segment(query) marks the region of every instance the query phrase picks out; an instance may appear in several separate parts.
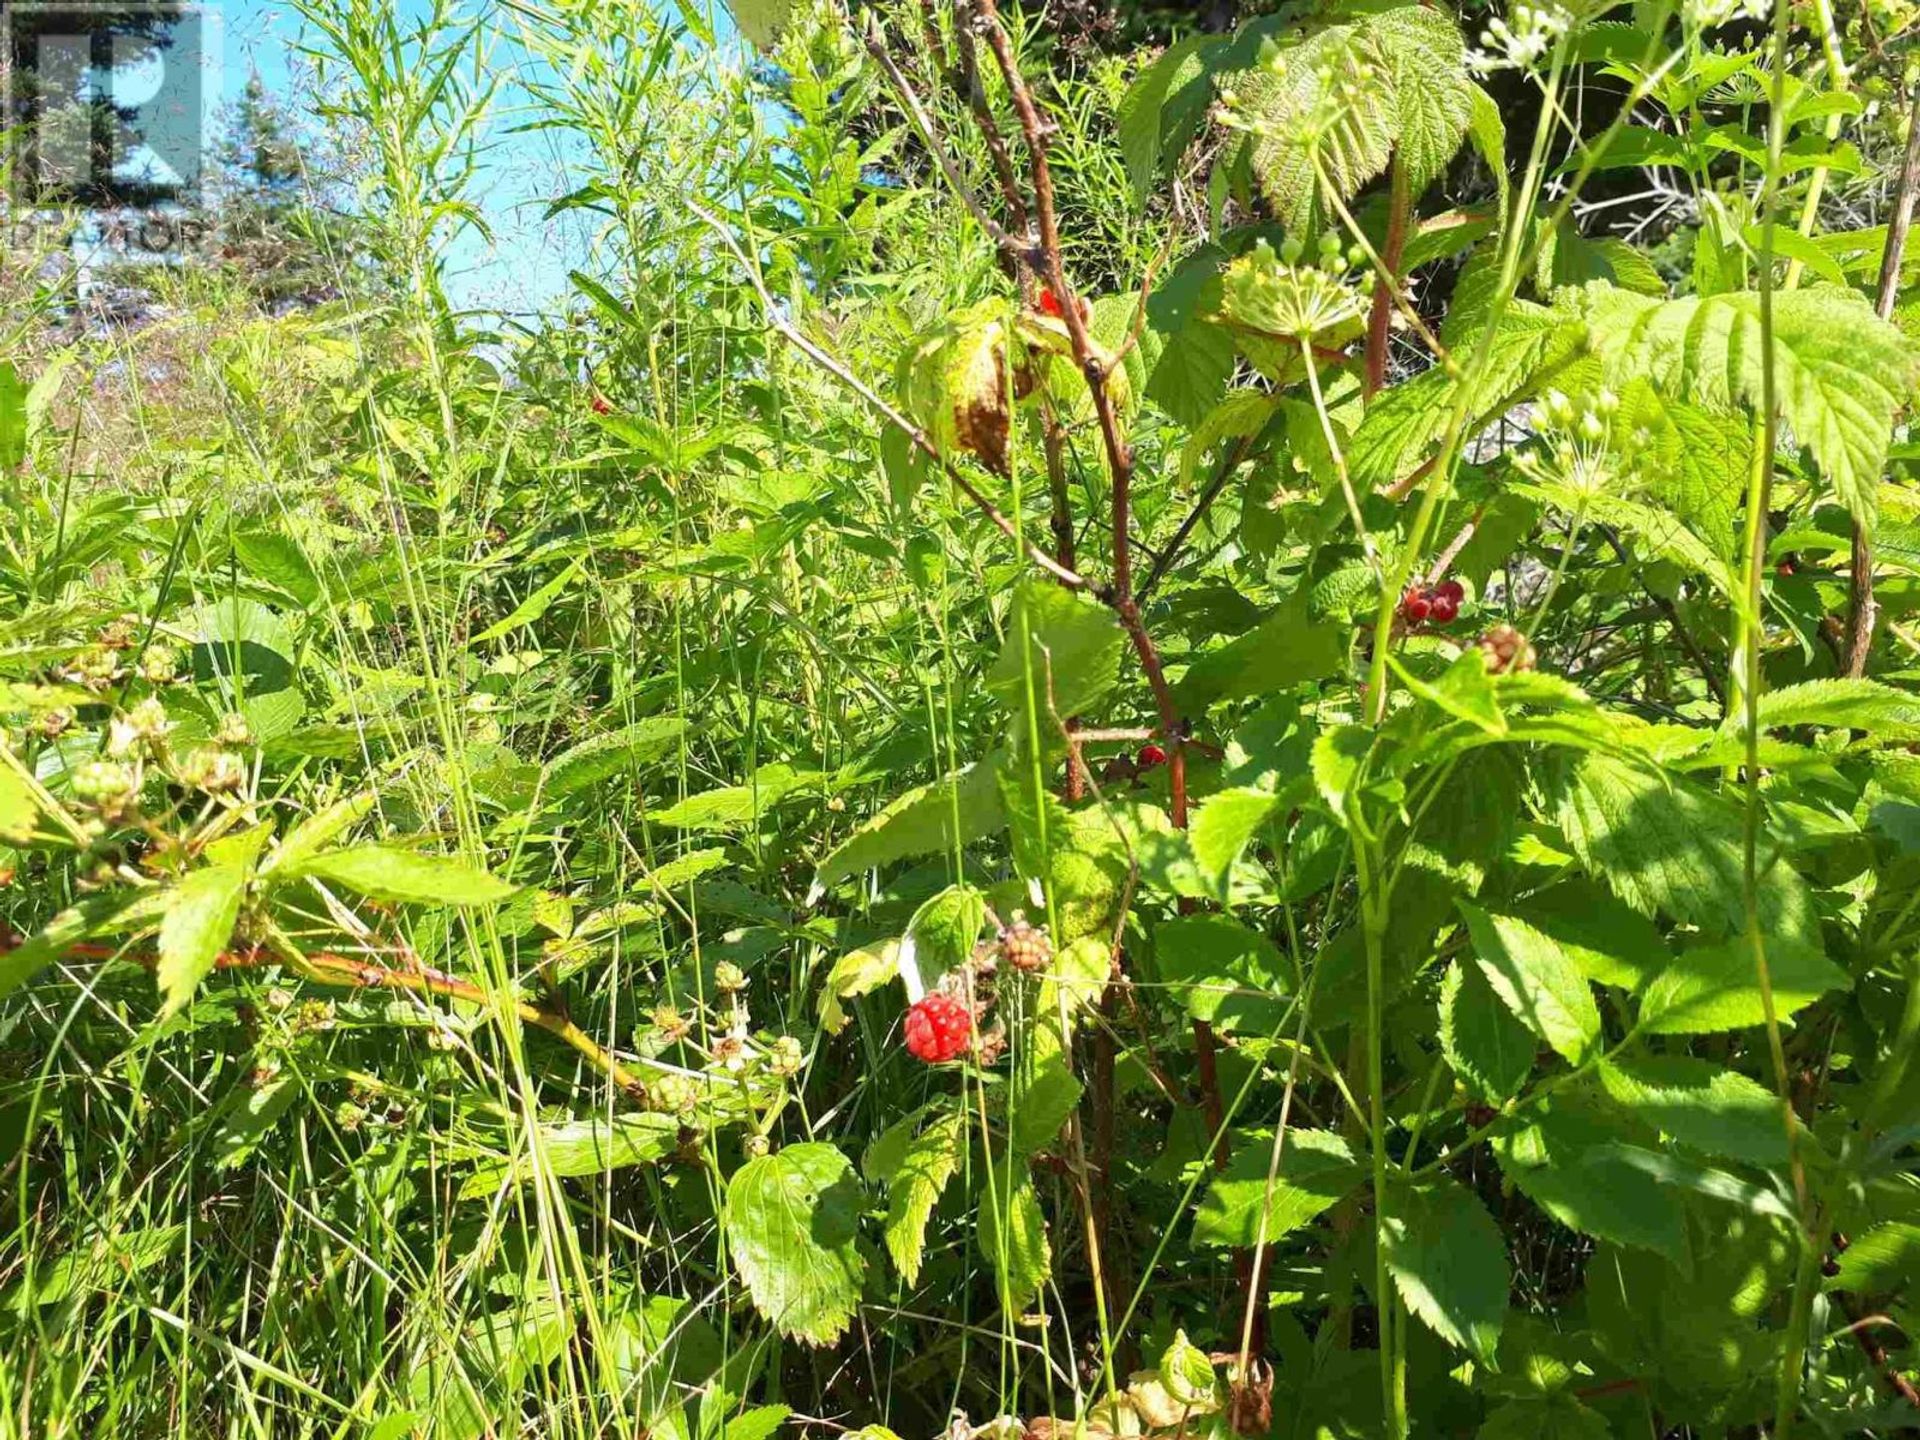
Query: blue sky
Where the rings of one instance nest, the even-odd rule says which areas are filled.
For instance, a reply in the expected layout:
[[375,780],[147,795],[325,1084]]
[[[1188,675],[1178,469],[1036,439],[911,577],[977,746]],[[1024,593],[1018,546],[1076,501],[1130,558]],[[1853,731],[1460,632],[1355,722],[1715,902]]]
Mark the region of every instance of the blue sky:
[[[535,311],[563,296],[568,289],[567,270],[587,262],[588,236],[576,225],[565,229],[541,220],[545,201],[572,188],[563,182],[564,163],[557,131],[511,134],[514,121],[512,87],[505,87],[489,132],[491,147],[473,192],[494,233],[491,246],[474,233],[462,237],[445,252],[448,292],[458,307],[513,312]],[[219,87],[227,102],[239,96],[250,74],[258,73],[269,91],[284,95],[296,82],[304,26],[297,10],[267,0],[216,0],[223,33],[218,61]],[[502,65],[524,64],[525,56],[511,46],[511,25],[503,25],[493,53]],[[403,18],[425,13],[424,0],[397,0]]]

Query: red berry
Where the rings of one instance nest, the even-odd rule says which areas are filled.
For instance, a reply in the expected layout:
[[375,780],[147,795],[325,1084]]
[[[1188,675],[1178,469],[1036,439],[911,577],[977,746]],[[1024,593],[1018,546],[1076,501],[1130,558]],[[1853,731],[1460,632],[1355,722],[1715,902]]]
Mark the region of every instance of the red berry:
[[608,400],[596,391],[591,394],[590,405],[595,414],[607,415],[612,413],[612,406]]
[[1777,566],[1777,573],[1781,576],[1793,576],[1796,572],[1796,566],[1792,560],[1782,560]]
[[1432,608],[1432,603],[1426,595],[1417,589],[1409,588],[1403,597],[1400,608],[1402,615],[1408,623],[1416,625],[1425,622]]
[[1049,287],[1043,287],[1040,292],[1038,300],[1038,308],[1044,314],[1058,318],[1063,317],[1063,308],[1059,299]]
[[1157,744],[1149,743],[1139,749],[1137,757],[1137,765],[1142,769],[1166,763],[1168,753]]
[[1436,597],[1443,597],[1450,598],[1456,606],[1464,599],[1464,586],[1457,580],[1449,579],[1438,586],[1435,592]]
[[1458,600],[1444,593],[1434,595],[1430,605],[1430,618],[1434,623],[1442,625],[1448,624],[1457,618],[1459,607]]
[[910,1007],[904,1022],[904,1035],[907,1048],[912,1055],[926,1063],[940,1063],[954,1059],[965,1052],[973,1023],[971,1013],[960,1001],[950,996],[935,993],[927,995]]

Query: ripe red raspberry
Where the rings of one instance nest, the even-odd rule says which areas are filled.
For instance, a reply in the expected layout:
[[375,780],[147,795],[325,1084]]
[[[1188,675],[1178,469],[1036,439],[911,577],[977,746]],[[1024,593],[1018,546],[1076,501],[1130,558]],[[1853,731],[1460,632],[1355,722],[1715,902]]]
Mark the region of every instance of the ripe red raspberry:
[[1063,317],[1063,308],[1059,299],[1049,287],[1042,287],[1038,300],[1038,308],[1044,314],[1057,318]]
[[1451,599],[1456,606],[1464,599],[1464,586],[1457,580],[1449,579],[1438,586],[1433,593],[1437,597],[1443,597]]
[[1162,764],[1168,760],[1167,752],[1159,745],[1151,743],[1142,746],[1137,755],[1137,766],[1142,769]]
[[1416,587],[1409,587],[1403,596],[1400,607],[1403,619],[1410,625],[1419,625],[1427,619],[1433,604],[1426,595]]
[[611,403],[597,391],[593,391],[590,398],[590,405],[594,413],[601,415],[610,415],[613,410]]
[[966,1006],[953,997],[935,993],[927,995],[909,1009],[904,1024],[905,1043],[910,1053],[926,1063],[940,1063],[954,1059],[965,1052],[972,1029],[972,1017]]
[[1046,969],[1053,955],[1050,940],[1044,929],[1033,926],[1022,918],[1017,918],[1000,935],[1002,958],[1012,969],[1027,973],[1033,973]]
[[1430,612],[1429,617],[1433,623],[1441,625],[1449,624],[1458,617],[1459,601],[1455,598],[1444,593],[1435,593],[1430,602]]

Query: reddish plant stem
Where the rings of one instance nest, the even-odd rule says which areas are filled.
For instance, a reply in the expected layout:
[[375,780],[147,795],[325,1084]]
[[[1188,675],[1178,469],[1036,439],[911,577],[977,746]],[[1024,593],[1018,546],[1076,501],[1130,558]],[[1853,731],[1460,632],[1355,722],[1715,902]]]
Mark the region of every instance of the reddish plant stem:
[[1396,151],[1391,170],[1388,230],[1381,255],[1382,273],[1376,278],[1366,342],[1364,392],[1369,398],[1383,386],[1386,375],[1394,296],[1404,252],[1411,205],[1410,183],[1403,157]]

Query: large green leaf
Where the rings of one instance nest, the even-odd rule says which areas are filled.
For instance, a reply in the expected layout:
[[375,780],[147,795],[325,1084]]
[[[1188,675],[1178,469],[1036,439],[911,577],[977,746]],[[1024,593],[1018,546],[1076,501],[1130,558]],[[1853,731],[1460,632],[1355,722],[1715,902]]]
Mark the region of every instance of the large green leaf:
[[1491,1365],[1494,1361],[1507,1306],[1510,1273],[1503,1234],[1477,1196],[1457,1182],[1444,1177],[1430,1184],[1396,1187],[1379,1225],[1379,1241],[1387,1267],[1407,1308],[1448,1341]]
[[1488,911],[1461,900],[1458,908],[1466,921],[1473,943],[1475,957],[1487,982],[1514,1015],[1574,1065],[1584,1061],[1600,1038],[1600,1019],[1588,982],[1572,956],[1549,935],[1517,916]]
[[[1452,379],[1444,368],[1436,366],[1376,396],[1352,438],[1347,458],[1355,483],[1371,489],[1403,479],[1434,454],[1465,382]],[[1555,374],[1579,353],[1584,332],[1564,316],[1517,299],[1506,304],[1496,330],[1484,341],[1487,356],[1467,397],[1467,434],[1474,433],[1485,421],[1546,388]],[[1463,348],[1462,363],[1473,357],[1482,341],[1479,335],[1448,336],[1449,343]]]
[[908,937],[913,943],[915,965],[921,977],[930,982],[965,962],[970,957],[986,918],[985,897],[974,887],[959,883],[943,890],[922,904],[909,922]]
[[1700,1152],[1768,1166],[1784,1164],[1789,1156],[1784,1119],[1778,1097],[1754,1079],[1704,1060],[1674,1054],[1609,1061],[1599,1068],[1600,1082],[1609,1096],[1680,1143]]
[[1463,1084],[1481,1100],[1499,1106],[1518,1093],[1532,1071],[1539,1042],[1497,996],[1476,964],[1451,965],[1441,987],[1438,1034],[1443,1055]]
[[1666,967],[1671,955],[1659,931],[1648,918],[1578,875],[1516,903],[1510,912],[1549,937],[1567,954],[1589,982],[1635,990]]
[[1304,587],[1252,629],[1219,648],[1205,651],[1191,664],[1175,688],[1175,699],[1185,713],[1196,713],[1221,700],[1272,693],[1335,673],[1344,661],[1350,636],[1330,620],[1311,618],[1308,608],[1309,595]]
[[377,900],[435,906],[470,907],[498,903],[517,891],[516,885],[460,860],[382,845],[369,844],[321,853],[275,870],[275,877],[282,880],[309,877],[330,882]]
[[550,797],[565,797],[587,789],[609,778],[647,764],[671,749],[684,731],[686,722],[680,717],[652,717],[581,742],[558,754],[546,764],[545,791]]
[[917,1281],[923,1261],[926,1229],[935,1205],[963,1159],[966,1126],[964,1113],[956,1108],[943,1108],[913,1137],[887,1175],[888,1207],[883,1230],[886,1246],[904,1280],[911,1286]]
[[1312,225],[1322,178],[1345,200],[1382,171],[1397,148],[1415,197],[1447,166],[1467,129],[1474,94],[1466,73],[1464,48],[1457,26],[1439,11],[1401,5],[1343,24],[1325,26],[1283,50],[1275,62],[1230,76],[1239,112],[1253,132],[1252,168],[1288,230],[1305,231]]
[[1920,1280],[1920,1225],[1906,1222],[1886,1222],[1857,1235],[1839,1259],[1835,1273],[1827,1280],[1825,1287],[1861,1295],[1897,1295],[1909,1293]]
[[777,762],[759,767],[746,783],[700,792],[685,798],[649,816],[654,822],[682,829],[707,830],[739,829],[752,825],[776,805],[796,793],[819,789],[821,773]]
[[1137,205],[1146,202],[1163,154],[1184,144],[1210,93],[1206,54],[1224,43],[1222,36],[1199,34],[1174,42],[1136,76],[1122,99],[1115,116],[1117,136]]
[[[1761,728],[1813,726],[1860,730],[1877,738],[1904,741],[1920,738],[1920,696],[1866,678],[1835,678],[1805,682],[1762,693],[1756,702],[1757,718]],[[1739,728],[1740,722],[1736,717],[1728,722],[1728,728]]]
[[1270,1242],[1311,1221],[1360,1185],[1365,1173],[1345,1139],[1332,1131],[1290,1128],[1285,1134],[1277,1173],[1269,1186],[1273,1136],[1258,1131],[1239,1136],[1226,1169],[1211,1182],[1196,1211],[1192,1238],[1199,1245],[1250,1248],[1264,1236]]
[[858,1219],[865,1200],[848,1158],[832,1145],[809,1141],[748,1161],[730,1178],[725,1203],[725,1230],[733,1260],[757,1308],[782,1335],[814,1345],[830,1344],[845,1331],[857,1307],[865,1265],[857,1244]]
[[815,879],[816,893],[839,879],[913,855],[945,850],[990,832],[1006,822],[996,775],[1005,761],[1005,751],[995,751],[938,782],[911,790],[895,799],[881,813],[855,830],[821,861]]
[[1465,46],[1458,26],[1448,12],[1418,4],[1400,6],[1375,14],[1369,25],[1390,68],[1398,110],[1395,140],[1396,162],[1407,167],[1410,194],[1416,199],[1448,168],[1474,117],[1476,88],[1468,77]]
[[[1059,743],[1054,716],[1061,720],[1091,709],[1117,684],[1120,654],[1126,637],[1110,609],[1053,583],[1029,579],[1019,584],[1006,628],[1007,642],[983,680],[988,689],[1018,715],[1025,717],[1029,683],[1036,706],[1037,733],[1043,750]],[[1023,728],[1017,739],[1024,745],[1029,738]]]
[[1084,1088],[1060,1055],[1054,1055],[1032,1069],[1032,1073],[1019,1075],[1010,1103],[1007,1147],[1012,1154],[1020,1156],[1032,1155],[1055,1141],[1067,1119],[1076,1109]]
[[1012,1314],[1025,1310],[1051,1274],[1052,1257],[1043,1215],[1030,1177],[1022,1173],[1008,1189],[1003,1175],[997,1197],[989,1190],[982,1189],[978,1214],[978,1243],[999,1281],[1003,1306]]
[[1193,1018],[1209,1021],[1224,1029],[1264,1035],[1271,1033],[1285,1012],[1282,997],[1292,989],[1291,978],[1276,946],[1265,936],[1224,914],[1185,916],[1161,923],[1155,931],[1155,956],[1161,979]]
[[[1681,952],[1646,988],[1641,1001],[1641,1028],[1655,1034],[1695,1034],[1743,1028],[1764,1023],[1766,1010],[1753,951],[1745,937],[1712,945],[1695,946]],[[1796,943],[1765,945],[1775,1013],[1783,1021],[1830,990],[1847,987],[1848,975],[1819,952]]]
[[183,1009],[232,936],[249,874],[239,865],[211,865],[190,873],[172,889],[158,935],[156,979],[163,997],[162,1014],[171,1014]]
[[1774,295],[1770,347],[1762,328],[1760,295],[1751,291],[1655,302],[1600,286],[1589,286],[1580,304],[1592,320],[1593,341],[1615,377],[1645,377],[1665,393],[1712,407],[1757,409],[1762,403],[1766,355],[1772,354],[1779,409],[1794,438],[1811,452],[1846,507],[1871,529],[1894,417],[1909,403],[1920,378],[1920,351],[1856,292],[1823,285]]
[[1549,1107],[1546,1113],[1496,1138],[1493,1147],[1502,1170],[1515,1186],[1556,1220],[1582,1233],[1683,1260],[1687,1252],[1685,1216],[1678,1192],[1626,1158],[1616,1135],[1580,1116]]
[[[1745,925],[1743,820],[1736,806],[1688,781],[1612,755],[1591,752],[1570,762],[1560,780],[1557,809],[1561,827],[1589,873],[1646,916],[1662,912],[1698,925],[1711,934],[1738,933]],[[1767,934],[1810,944],[1817,941],[1818,925],[1805,881],[1782,859],[1774,859],[1760,873],[1758,891],[1762,925]]]
[[1191,821],[1190,831],[1194,862],[1218,899],[1227,900],[1229,875],[1252,839],[1285,802],[1279,794],[1255,787],[1234,787],[1214,793],[1202,801]]
[[457,1192],[461,1199],[489,1197],[508,1185],[522,1184],[541,1172],[559,1177],[602,1176],[622,1167],[656,1162],[676,1152],[682,1123],[677,1115],[650,1112],[618,1116],[565,1121],[541,1127],[537,1136],[529,1136],[511,1156],[485,1155]]

